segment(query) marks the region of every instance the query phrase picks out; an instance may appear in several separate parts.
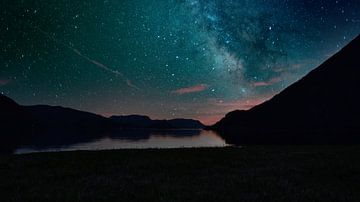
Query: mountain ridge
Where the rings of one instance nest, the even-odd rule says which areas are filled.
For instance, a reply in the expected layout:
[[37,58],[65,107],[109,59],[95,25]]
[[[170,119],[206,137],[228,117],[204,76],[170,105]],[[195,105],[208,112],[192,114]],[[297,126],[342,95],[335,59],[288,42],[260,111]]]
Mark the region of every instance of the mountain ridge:
[[120,124],[127,126],[127,128],[131,128],[131,126],[135,126],[137,127],[157,129],[161,128],[162,129],[200,129],[204,128],[204,126],[200,121],[192,119],[177,118],[175,119],[166,119],[162,120],[152,119],[148,116],[142,115],[122,115],[120,116],[111,116],[110,119]]
[[[109,118],[96,114],[66,107],[58,106],[42,105],[24,106],[20,105],[10,98],[0,94],[0,153],[11,153],[22,144],[36,143],[36,145],[45,146],[49,144],[57,145],[62,145],[68,143],[77,143],[89,141],[107,136],[110,137],[121,138],[125,135],[127,138],[131,138],[132,133],[136,135],[132,138],[139,138],[139,133],[143,134],[140,138],[148,138],[152,130],[172,130],[183,129],[196,130],[201,129],[205,126],[199,121],[190,119],[156,120],[151,120],[149,117],[136,115],[124,116],[122,120],[116,120],[121,116],[113,116]],[[144,125],[141,121],[137,120],[136,117],[148,120],[148,125]],[[178,134],[187,134],[186,130]]]
[[312,141],[309,133],[320,135],[322,140],[325,142],[324,136],[328,135],[341,137],[338,133],[344,132],[350,134],[355,134],[360,132],[360,103],[360,97],[357,93],[357,86],[360,86],[360,80],[357,75],[360,75],[360,64],[359,60],[360,46],[360,36],[358,36],[346,46],[319,66],[310,72],[305,76],[276,95],[271,99],[246,111],[237,110],[229,113],[221,120],[209,128],[220,132],[225,137],[233,139],[244,139],[255,143],[264,140],[271,142],[277,142],[272,140],[284,138],[284,142],[290,142],[289,137],[294,138],[295,142],[300,141],[301,136],[292,135],[289,133],[304,135],[306,132],[306,141]]
[[[144,128],[163,129],[180,129],[182,128],[187,129],[191,128],[196,129],[200,129],[205,126],[198,120],[181,118],[165,120],[153,120],[149,117],[144,115],[114,115],[108,118],[94,113],[61,106],[41,105],[29,105],[31,106],[20,105],[10,98],[4,95],[0,95],[0,109],[2,113],[0,117],[0,120],[5,120],[9,122],[15,122],[19,123],[18,120],[21,120],[21,117],[27,117],[26,121],[33,121],[40,125],[46,125],[53,126],[58,125],[62,126],[67,125],[67,126],[71,125],[75,126],[81,123],[87,123],[86,127],[93,127],[99,124],[98,127],[111,128],[116,127],[129,129],[130,128]],[[148,125],[141,123],[148,120]],[[105,123],[106,121],[108,125],[100,125]],[[16,114],[22,114],[20,116]],[[85,125],[81,126],[85,128]]]

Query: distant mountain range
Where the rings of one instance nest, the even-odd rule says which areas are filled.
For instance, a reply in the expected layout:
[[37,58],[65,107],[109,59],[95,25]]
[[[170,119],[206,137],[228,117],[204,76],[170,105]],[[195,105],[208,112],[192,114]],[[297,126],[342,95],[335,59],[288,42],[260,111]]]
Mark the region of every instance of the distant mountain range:
[[[360,143],[360,97],[359,93],[360,81],[360,35],[349,44],[336,54],[306,76],[266,102],[246,111],[234,111],[227,114],[224,118],[214,125],[206,128],[217,131],[231,144],[345,144]],[[61,141],[61,135],[81,134],[87,138],[97,137],[97,134],[129,129],[177,129],[194,128],[199,129],[205,127],[201,122],[189,119],[157,120],[152,120],[148,117],[139,115],[105,117],[87,112],[66,108],[43,105],[31,106],[21,106],[9,98],[0,94],[0,135],[1,139],[0,150],[8,148],[13,144],[17,144],[30,136],[40,134],[49,130],[54,131],[60,134],[59,141]]]
[[153,120],[148,117],[149,116],[134,115],[131,115],[127,116],[114,116],[110,117],[111,120],[118,125],[120,125],[125,128],[143,128],[164,129],[199,129],[204,128],[204,126],[200,121],[189,119],[183,119],[161,120]]
[[191,119],[154,120],[151,119],[147,116],[138,115],[118,116],[114,116],[107,118],[96,114],[58,106],[39,105],[29,106],[22,106],[4,95],[0,95],[0,107],[1,113],[0,115],[1,125],[13,126],[15,125],[20,126],[25,123],[29,123],[41,127],[66,127],[82,129],[88,129],[93,130],[95,127],[104,130],[112,129],[116,128],[121,129],[146,129],[144,128],[153,129],[201,129],[205,126],[199,121]]
[[229,143],[238,144],[272,144],[276,143],[293,144],[325,144],[360,143],[360,35],[349,44],[336,54],[306,76],[266,102],[246,111],[234,111],[227,114],[224,118],[214,125],[209,128],[220,132],[226,139]]
[[[129,135],[129,130],[162,130],[185,129],[201,129],[205,127],[200,121],[189,119],[157,120],[153,120],[146,116],[137,115],[121,116],[114,116],[107,118],[96,114],[58,106],[39,105],[31,106],[21,106],[11,99],[5,96],[0,94],[0,152],[14,149],[18,145],[35,138],[42,139],[46,142],[60,142],[64,141],[71,142],[79,142],[101,137],[105,134],[118,135],[123,132]],[[149,134],[144,131],[144,133]]]

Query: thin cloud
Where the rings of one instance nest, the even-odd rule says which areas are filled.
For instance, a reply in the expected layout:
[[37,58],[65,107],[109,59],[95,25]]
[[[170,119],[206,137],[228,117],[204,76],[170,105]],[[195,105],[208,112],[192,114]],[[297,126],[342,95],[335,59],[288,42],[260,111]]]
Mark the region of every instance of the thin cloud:
[[253,83],[253,86],[256,87],[261,87],[270,86],[280,82],[281,80],[281,78],[280,77],[276,77],[269,80],[270,81],[265,81],[257,82]]
[[199,84],[194,86],[182,88],[172,91],[172,93],[180,95],[188,94],[192,93],[201,92],[209,88],[210,87],[206,84]]
[[1,79],[0,77],[0,86],[4,86],[11,82],[11,80],[7,79]]

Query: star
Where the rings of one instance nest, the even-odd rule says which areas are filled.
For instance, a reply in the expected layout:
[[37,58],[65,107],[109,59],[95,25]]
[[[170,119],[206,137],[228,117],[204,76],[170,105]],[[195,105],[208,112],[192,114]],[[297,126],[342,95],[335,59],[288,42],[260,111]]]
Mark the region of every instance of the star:
[[38,104],[56,104],[101,114],[125,114],[142,113],[162,119],[176,117],[209,120],[205,116],[214,110],[214,100],[221,99],[222,103],[216,105],[218,118],[230,111],[243,107],[247,100],[260,100],[273,96],[302,77],[348,43],[360,33],[360,4],[359,0],[335,1],[287,1],[277,0],[271,1],[255,0],[249,1],[179,0],[158,1],[152,0],[124,1],[38,1],[4,0],[1,7],[2,13],[0,21],[2,31],[0,37],[1,49],[0,91],[25,105]]

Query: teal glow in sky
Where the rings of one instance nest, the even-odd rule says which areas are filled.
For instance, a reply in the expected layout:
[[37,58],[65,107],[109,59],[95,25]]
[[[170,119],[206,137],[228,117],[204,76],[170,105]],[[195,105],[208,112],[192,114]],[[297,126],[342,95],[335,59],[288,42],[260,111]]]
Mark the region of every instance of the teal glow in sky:
[[6,0],[1,2],[0,34],[0,92],[25,105],[40,104],[61,105],[106,115],[121,114],[144,114],[156,118],[170,118],[179,117],[199,119],[205,123],[212,123],[219,119],[226,113],[235,109],[246,109],[269,98],[303,76],[337,51],[360,33],[360,2],[356,0],[338,1],[321,0],[308,2],[284,0],[271,1],[261,0],[169,0],[165,1],[145,0],[120,1],[116,0],[94,1],[52,1],[38,0],[32,1]]

